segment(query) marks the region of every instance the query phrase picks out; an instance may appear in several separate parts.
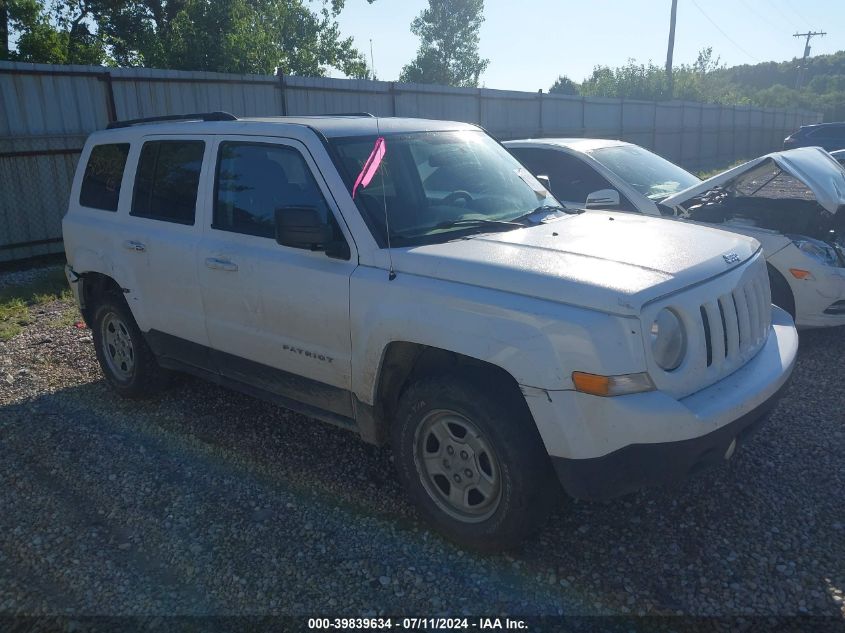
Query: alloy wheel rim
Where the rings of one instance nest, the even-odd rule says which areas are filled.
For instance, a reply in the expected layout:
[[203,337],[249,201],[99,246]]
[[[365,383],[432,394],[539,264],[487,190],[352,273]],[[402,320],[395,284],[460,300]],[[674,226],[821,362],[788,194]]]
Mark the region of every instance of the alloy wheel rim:
[[415,462],[420,479],[426,491],[439,508],[453,518],[466,523],[476,523],[486,520],[495,513],[501,499],[501,476],[498,460],[489,443],[475,424],[464,416],[452,410],[437,410],[428,413],[419,425],[415,434]]

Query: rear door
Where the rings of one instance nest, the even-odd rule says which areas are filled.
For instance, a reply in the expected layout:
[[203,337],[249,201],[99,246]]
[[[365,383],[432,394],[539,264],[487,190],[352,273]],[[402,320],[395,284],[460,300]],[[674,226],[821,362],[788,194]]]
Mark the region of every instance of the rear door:
[[203,171],[208,169],[211,148],[209,139],[193,135],[177,136],[169,135],[165,137],[147,136],[133,153],[137,162],[129,212],[125,222],[120,248],[124,261],[133,271],[138,289],[132,289],[134,299],[142,302],[151,341],[159,354],[163,351],[157,343],[163,334],[182,341],[187,341],[204,346],[208,344],[196,266],[196,248],[202,233],[197,221],[197,207],[203,203],[199,189],[199,184]]
[[[357,261],[354,245],[322,177],[305,145],[295,140],[278,139],[257,141],[255,137],[219,137],[215,144],[215,168],[206,211],[204,235],[198,251],[197,260],[208,334],[219,372],[229,378],[351,418],[350,373],[349,280]],[[346,240],[353,252],[348,259],[331,258],[323,252],[283,246],[275,241],[274,210],[293,206],[313,206],[334,227],[336,238]]]

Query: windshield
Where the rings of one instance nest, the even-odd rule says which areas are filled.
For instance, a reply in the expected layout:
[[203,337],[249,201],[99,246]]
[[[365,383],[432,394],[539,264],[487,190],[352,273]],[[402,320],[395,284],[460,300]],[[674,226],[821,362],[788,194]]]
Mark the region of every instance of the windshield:
[[660,200],[702,182],[697,177],[678,166],[655,154],[638,146],[623,145],[602,148],[591,151],[590,155],[639,192],[652,200]]
[[[392,246],[432,243],[492,230],[514,230],[526,225],[532,212],[550,214],[548,207],[560,206],[551,194],[498,143],[481,131],[449,131],[385,135],[384,154],[377,171],[367,185],[356,188],[355,184],[375,147],[377,136],[365,136],[331,139],[338,168],[350,190],[355,189],[355,202],[380,246],[386,246],[385,206]],[[539,222],[543,215],[530,218],[531,223]]]

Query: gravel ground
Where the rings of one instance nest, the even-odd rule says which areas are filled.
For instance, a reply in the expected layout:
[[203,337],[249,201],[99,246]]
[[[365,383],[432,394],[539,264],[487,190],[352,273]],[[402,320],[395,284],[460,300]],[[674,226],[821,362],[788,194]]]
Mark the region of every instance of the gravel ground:
[[845,494],[845,330],[804,332],[794,382],[767,425],[726,466],[698,475],[678,488],[649,490],[608,504],[566,503],[521,551],[485,557],[458,549],[420,524],[395,480],[389,450],[367,446],[341,430],[187,377],[160,397],[139,403],[121,400],[104,384],[95,360],[90,331],[72,326],[74,306],[60,300],[34,309],[34,322],[0,349],[0,614],[103,615],[202,614],[364,615],[555,614],[827,615],[845,619]]

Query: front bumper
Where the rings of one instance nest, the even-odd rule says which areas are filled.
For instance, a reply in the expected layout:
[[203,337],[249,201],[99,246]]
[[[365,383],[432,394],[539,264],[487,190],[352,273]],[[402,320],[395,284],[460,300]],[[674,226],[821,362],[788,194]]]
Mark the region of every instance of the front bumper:
[[559,480],[568,494],[576,498],[596,501],[609,499],[647,487],[682,481],[694,473],[729,459],[738,447],[742,445],[750,435],[760,427],[779,399],[784,389],[785,385],[764,403],[738,419],[704,436],[675,442],[630,445],[604,456],[590,459],[572,459],[553,457],[552,462]]
[[[809,328],[834,327],[845,325],[845,312],[836,311],[836,304],[841,301],[845,301],[845,269],[818,264],[802,253],[794,245],[777,252],[769,260],[781,273],[786,279],[792,292],[795,304],[795,322],[798,329]],[[790,267],[809,271],[812,275],[806,279],[798,279],[789,273]]]
[[773,307],[773,324],[767,342],[754,358],[741,368],[710,387],[679,400],[659,391],[608,398],[602,398],[572,391],[545,392],[545,397],[526,397],[562,485],[569,494],[577,498],[596,500],[607,499],[645,487],[678,480],[699,469],[722,460],[735,438],[740,445],[773,408],[785,387],[794,366],[798,344],[797,333],[789,315]]

